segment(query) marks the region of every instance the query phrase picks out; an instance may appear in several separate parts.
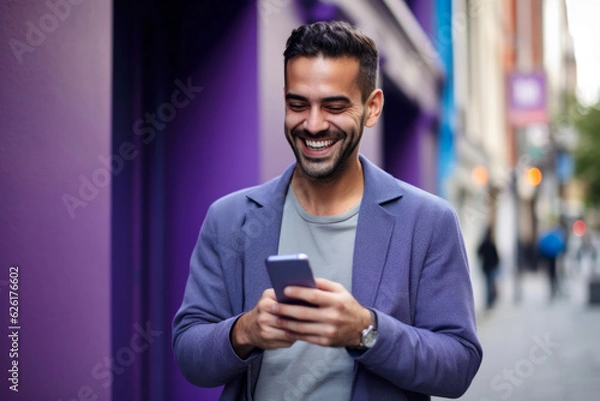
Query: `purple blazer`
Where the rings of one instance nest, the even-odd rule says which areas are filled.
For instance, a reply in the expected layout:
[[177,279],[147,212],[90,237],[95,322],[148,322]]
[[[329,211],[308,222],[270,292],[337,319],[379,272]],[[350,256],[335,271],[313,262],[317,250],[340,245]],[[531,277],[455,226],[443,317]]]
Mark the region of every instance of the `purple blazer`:
[[[352,400],[429,400],[430,396],[459,397],[466,391],[481,364],[482,350],[477,338],[472,291],[466,254],[456,214],[448,202],[394,178],[361,156],[365,180],[365,189],[359,212],[353,260],[352,294],[362,305],[373,309],[378,316],[379,334],[374,347],[355,358]],[[284,200],[294,167],[293,163],[282,175],[262,185],[239,191],[219,199],[209,208],[191,259],[191,266],[182,304],[173,321],[173,347],[175,358],[183,374],[191,383],[203,387],[225,386],[221,400],[251,400],[262,360],[262,350],[256,350],[246,359],[240,359],[231,348],[230,331],[236,319],[255,305],[264,290],[271,287],[264,260],[277,252]]]

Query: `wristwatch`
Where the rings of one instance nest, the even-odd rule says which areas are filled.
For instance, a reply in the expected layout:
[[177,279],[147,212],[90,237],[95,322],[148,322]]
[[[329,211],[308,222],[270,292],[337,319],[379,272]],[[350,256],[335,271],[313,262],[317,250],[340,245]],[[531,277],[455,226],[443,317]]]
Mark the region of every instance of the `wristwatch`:
[[357,347],[353,347],[353,350],[361,351],[365,351],[373,347],[376,342],[378,334],[377,327],[377,318],[376,313],[369,309],[371,316],[371,323],[368,327],[363,330],[361,334],[360,343]]

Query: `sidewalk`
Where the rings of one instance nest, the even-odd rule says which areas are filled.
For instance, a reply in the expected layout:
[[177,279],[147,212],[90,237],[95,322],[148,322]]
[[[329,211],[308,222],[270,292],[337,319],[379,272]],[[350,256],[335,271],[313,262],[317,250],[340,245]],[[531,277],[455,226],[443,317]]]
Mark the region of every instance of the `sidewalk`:
[[[484,352],[483,363],[469,390],[460,400],[479,401],[514,400],[519,401],[594,401],[600,399],[600,306],[587,305],[587,289],[585,279],[582,275],[572,278],[563,284],[563,296],[551,302],[548,296],[548,285],[543,272],[526,274],[522,279],[522,300],[518,304],[514,302],[512,277],[504,277],[501,288],[501,299],[496,308],[478,318],[478,329]],[[443,398],[432,398],[439,401]]]

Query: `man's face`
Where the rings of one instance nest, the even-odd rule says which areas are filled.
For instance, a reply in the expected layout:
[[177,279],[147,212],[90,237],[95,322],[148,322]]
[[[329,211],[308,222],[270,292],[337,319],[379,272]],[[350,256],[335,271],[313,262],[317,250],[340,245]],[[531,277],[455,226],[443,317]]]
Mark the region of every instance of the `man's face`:
[[299,166],[309,178],[320,179],[332,178],[343,173],[349,161],[357,159],[359,145],[365,121],[365,108],[361,100],[361,92],[357,82],[359,71],[359,60],[350,57],[330,58],[319,57],[297,57],[289,61],[287,67],[287,85],[285,89],[286,106],[285,121],[285,135],[295,154]]

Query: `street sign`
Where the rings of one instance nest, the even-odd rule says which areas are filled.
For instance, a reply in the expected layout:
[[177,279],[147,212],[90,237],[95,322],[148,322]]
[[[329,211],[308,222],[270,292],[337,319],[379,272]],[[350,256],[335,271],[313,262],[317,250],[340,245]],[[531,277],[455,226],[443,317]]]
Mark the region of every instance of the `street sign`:
[[533,124],[548,123],[547,101],[546,78],[544,72],[532,72],[526,73],[520,72],[516,72],[509,75],[508,80],[508,91],[509,95],[508,100],[508,117],[511,124],[515,127],[525,127]]

